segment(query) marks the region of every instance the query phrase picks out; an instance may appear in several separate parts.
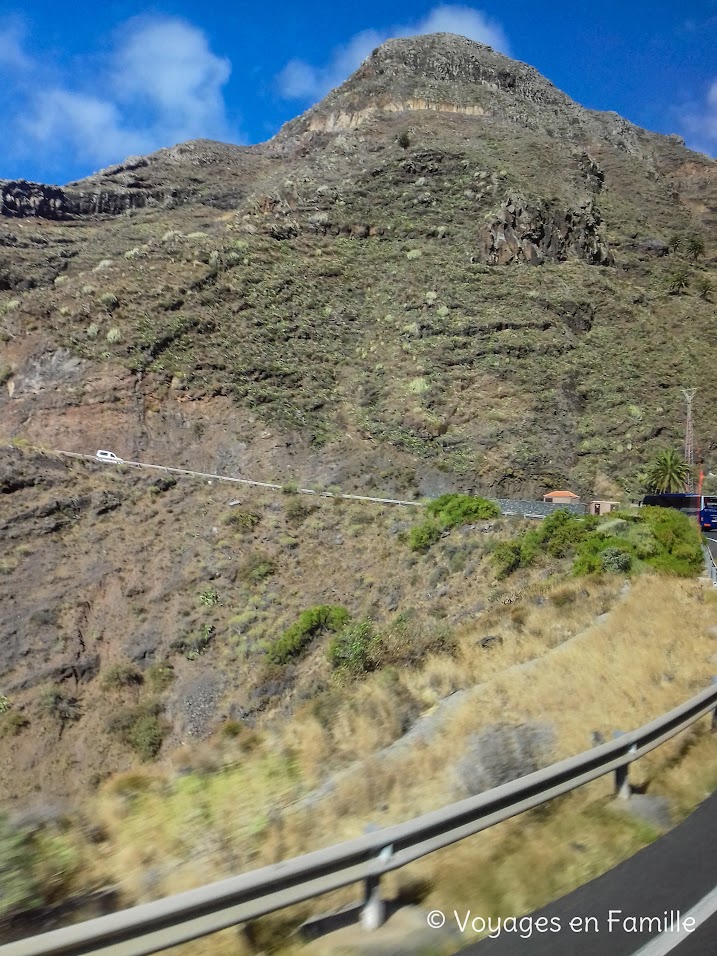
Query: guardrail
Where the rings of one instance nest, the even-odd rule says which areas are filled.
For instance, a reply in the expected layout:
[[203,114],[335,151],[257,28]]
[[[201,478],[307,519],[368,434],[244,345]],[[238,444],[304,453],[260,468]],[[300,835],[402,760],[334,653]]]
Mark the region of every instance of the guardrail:
[[[203,473],[174,467],[123,460],[113,463],[137,468],[148,469],[206,479],[283,491],[289,488],[295,493],[327,498],[361,501],[412,507],[421,507],[425,501],[393,499],[318,490],[233,477],[211,473]],[[559,510],[562,506],[558,505],[543,512],[527,512],[504,507],[506,499],[491,499],[499,506],[504,516],[519,517],[542,520],[555,510]],[[93,455],[54,450],[54,454],[88,461],[107,466],[108,462],[101,462]],[[575,510],[575,506],[570,506],[570,510],[581,515],[585,512]],[[239,503],[230,501],[230,506]]]
[[[190,476],[276,490],[285,490],[291,486],[208,473],[203,473],[179,468],[125,460],[123,459],[116,464]],[[331,492],[298,487],[291,490],[296,493],[328,498],[333,498],[418,507],[422,506],[423,502],[384,498]],[[55,450],[54,454],[100,463],[96,456]]]
[[609,773],[614,773],[617,797],[629,796],[628,765],[712,712],[713,730],[717,716],[717,683],[695,697],[640,728],[590,750],[486,792],[397,825],[374,831],[356,839],[229,879],[82,923],[0,946],[1,956],[79,956],[90,953],[108,956],[143,956],[240,924],[355,883],[364,883],[363,925],[374,929],[384,918],[379,886],[381,876],[575,789]]
[[708,546],[703,545],[703,551],[706,570],[714,587],[717,586],[717,565],[711,551]]

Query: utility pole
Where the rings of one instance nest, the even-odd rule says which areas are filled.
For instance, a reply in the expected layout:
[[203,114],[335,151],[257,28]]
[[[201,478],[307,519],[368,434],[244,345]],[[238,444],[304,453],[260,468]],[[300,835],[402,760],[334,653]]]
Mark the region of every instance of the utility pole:
[[686,402],[687,410],[684,452],[685,460],[690,470],[687,480],[686,491],[690,493],[694,491],[693,477],[694,463],[694,443],[693,420],[692,406],[697,389],[693,388],[690,389],[681,389]]

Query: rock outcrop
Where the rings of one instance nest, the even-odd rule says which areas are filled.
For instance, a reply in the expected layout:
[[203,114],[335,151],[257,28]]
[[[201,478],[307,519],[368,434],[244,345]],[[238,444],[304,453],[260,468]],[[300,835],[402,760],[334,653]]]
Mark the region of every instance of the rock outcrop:
[[609,265],[612,259],[600,231],[602,220],[591,201],[587,201],[576,209],[558,209],[545,202],[526,200],[510,195],[502,204],[499,213],[481,230],[479,239],[480,257],[491,264],[500,265],[521,261],[536,265],[548,260],[563,261],[569,258],[579,258],[592,264]]
[[135,189],[124,189],[115,191],[103,190],[89,192],[69,190],[56,186],[34,183],[23,180],[0,180],[0,215],[12,218],[41,218],[51,220],[69,220],[89,216],[115,216],[132,209],[153,205],[163,205],[180,200],[176,190],[165,190],[151,191]]

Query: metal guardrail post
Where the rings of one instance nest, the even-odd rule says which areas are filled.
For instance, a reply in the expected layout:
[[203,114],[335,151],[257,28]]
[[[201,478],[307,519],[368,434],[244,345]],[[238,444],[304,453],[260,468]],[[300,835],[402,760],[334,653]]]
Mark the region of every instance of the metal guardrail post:
[[[365,879],[363,885],[363,899],[360,914],[360,922],[363,928],[368,931],[376,930],[385,923],[386,913],[386,905],[381,896],[380,885],[380,874],[373,874]],[[393,848],[389,846],[381,849],[376,859],[379,864],[387,860],[392,856]],[[377,826],[371,824],[366,826],[365,830],[366,834],[380,830]]]
[[[711,729],[712,733],[717,732],[717,707],[712,711]],[[712,676],[712,684],[717,686],[717,676]]]
[[[631,786],[629,780],[629,764],[626,764],[615,769],[615,796],[620,799],[628,799],[631,795]],[[613,731],[613,738],[618,738],[624,735],[624,731]]]

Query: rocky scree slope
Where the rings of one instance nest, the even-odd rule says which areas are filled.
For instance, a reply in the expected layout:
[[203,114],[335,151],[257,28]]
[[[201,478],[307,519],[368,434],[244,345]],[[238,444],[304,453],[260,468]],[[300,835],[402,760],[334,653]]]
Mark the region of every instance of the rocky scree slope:
[[[62,189],[5,182],[0,240],[0,334],[3,338],[0,401],[4,433],[71,450],[111,447],[123,456],[275,479],[313,481],[393,494],[436,493],[453,488],[527,497],[566,482],[582,493],[621,494],[654,449],[678,442],[682,427],[681,384],[699,383],[701,436],[713,434],[715,400],[710,353],[716,257],[710,237],[717,222],[717,168],[713,160],[686,150],[679,138],[649,134],[615,115],[582,109],[531,68],[463,38],[442,34],[385,43],[347,82],[265,144],[248,148],[197,140],[128,161]],[[714,448],[705,436],[700,447],[709,467]]]

